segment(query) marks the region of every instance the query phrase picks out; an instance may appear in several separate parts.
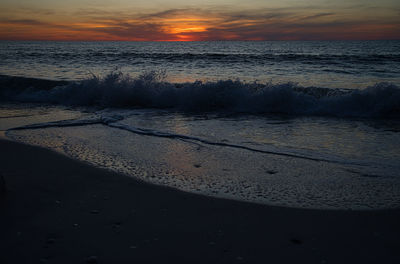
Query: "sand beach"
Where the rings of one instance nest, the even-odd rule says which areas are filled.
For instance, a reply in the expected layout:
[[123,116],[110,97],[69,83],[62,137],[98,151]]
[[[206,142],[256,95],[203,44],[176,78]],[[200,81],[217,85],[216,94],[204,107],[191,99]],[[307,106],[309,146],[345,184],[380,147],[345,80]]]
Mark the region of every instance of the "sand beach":
[[5,140],[0,140],[0,171],[6,183],[6,192],[1,195],[0,208],[1,247],[0,262],[5,263],[400,263],[399,224],[400,210],[376,210],[366,211],[297,209],[271,206],[206,197],[141,182],[132,178],[76,161],[50,150]]

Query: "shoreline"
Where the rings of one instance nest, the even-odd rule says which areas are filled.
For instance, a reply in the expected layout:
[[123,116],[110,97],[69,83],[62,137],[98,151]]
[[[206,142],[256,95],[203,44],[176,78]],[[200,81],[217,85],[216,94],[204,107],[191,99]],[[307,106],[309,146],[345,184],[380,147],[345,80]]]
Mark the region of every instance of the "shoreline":
[[0,142],[2,140],[35,148],[43,149],[66,158],[90,167],[109,172],[112,174],[119,175],[116,177],[126,177],[141,184],[152,186],[156,186],[162,188],[170,189],[174,191],[186,193],[186,194],[210,198],[213,199],[219,199],[236,202],[254,204],[271,207],[292,209],[301,210],[333,211],[358,211],[362,212],[377,211],[400,211],[400,207],[396,208],[392,207],[380,208],[351,208],[309,207],[300,207],[283,205],[275,204],[269,204],[265,202],[254,200],[249,200],[241,199],[236,197],[232,197],[221,195],[212,195],[204,193],[198,192],[193,192],[166,185],[155,183],[126,174],[106,167],[99,167],[89,162],[84,160],[80,160],[67,155],[67,154],[57,150],[20,141],[11,138],[6,135],[7,131],[0,131]]
[[0,173],[5,179],[7,191],[0,199],[0,220],[1,232],[0,246],[4,250],[0,255],[0,263],[131,263],[136,261],[142,263],[176,262],[181,263],[389,263],[400,263],[400,229],[398,225],[400,218],[400,210],[350,211],[288,208],[202,196],[144,182],[104,169],[96,168],[53,151],[0,138]]

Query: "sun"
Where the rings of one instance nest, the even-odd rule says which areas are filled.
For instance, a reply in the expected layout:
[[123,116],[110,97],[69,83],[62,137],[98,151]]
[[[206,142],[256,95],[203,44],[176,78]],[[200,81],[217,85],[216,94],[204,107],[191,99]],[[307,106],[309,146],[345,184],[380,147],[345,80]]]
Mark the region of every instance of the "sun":
[[183,41],[191,41],[198,40],[198,37],[195,37],[195,33],[207,32],[207,20],[203,17],[176,17],[174,18],[165,19],[161,22],[164,24],[163,28],[164,32],[173,36],[176,40]]

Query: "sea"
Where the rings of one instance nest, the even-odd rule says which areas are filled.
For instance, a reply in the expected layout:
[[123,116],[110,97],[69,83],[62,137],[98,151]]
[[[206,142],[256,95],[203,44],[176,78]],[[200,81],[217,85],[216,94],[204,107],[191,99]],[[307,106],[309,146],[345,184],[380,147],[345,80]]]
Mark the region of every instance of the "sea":
[[13,140],[50,149],[75,159],[143,181],[203,195],[270,205],[312,209],[363,210],[391,209],[400,207],[400,40],[386,41],[224,41],[202,42],[104,42],[0,41],[0,131],[3,137]]

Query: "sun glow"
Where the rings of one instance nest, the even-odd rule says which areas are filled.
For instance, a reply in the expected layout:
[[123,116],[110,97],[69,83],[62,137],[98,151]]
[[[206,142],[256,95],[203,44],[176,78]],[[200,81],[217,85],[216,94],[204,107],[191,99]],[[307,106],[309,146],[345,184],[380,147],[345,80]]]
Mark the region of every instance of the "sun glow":
[[209,26],[215,23],[215,18],[209,17],[198,17],[177,16],[169,18],[164,18],[156,21],[162,24],[162,28],[163,32],[171,36],[172,40],[181,41],[195,41],[201,39],[196,34],[208,31]]
[[168,31],[168,33],[173,34],[187,33],[198,32],[203,32],[207,31],[206,27],[200,26],[178,26],[176,27],[170,28]]

